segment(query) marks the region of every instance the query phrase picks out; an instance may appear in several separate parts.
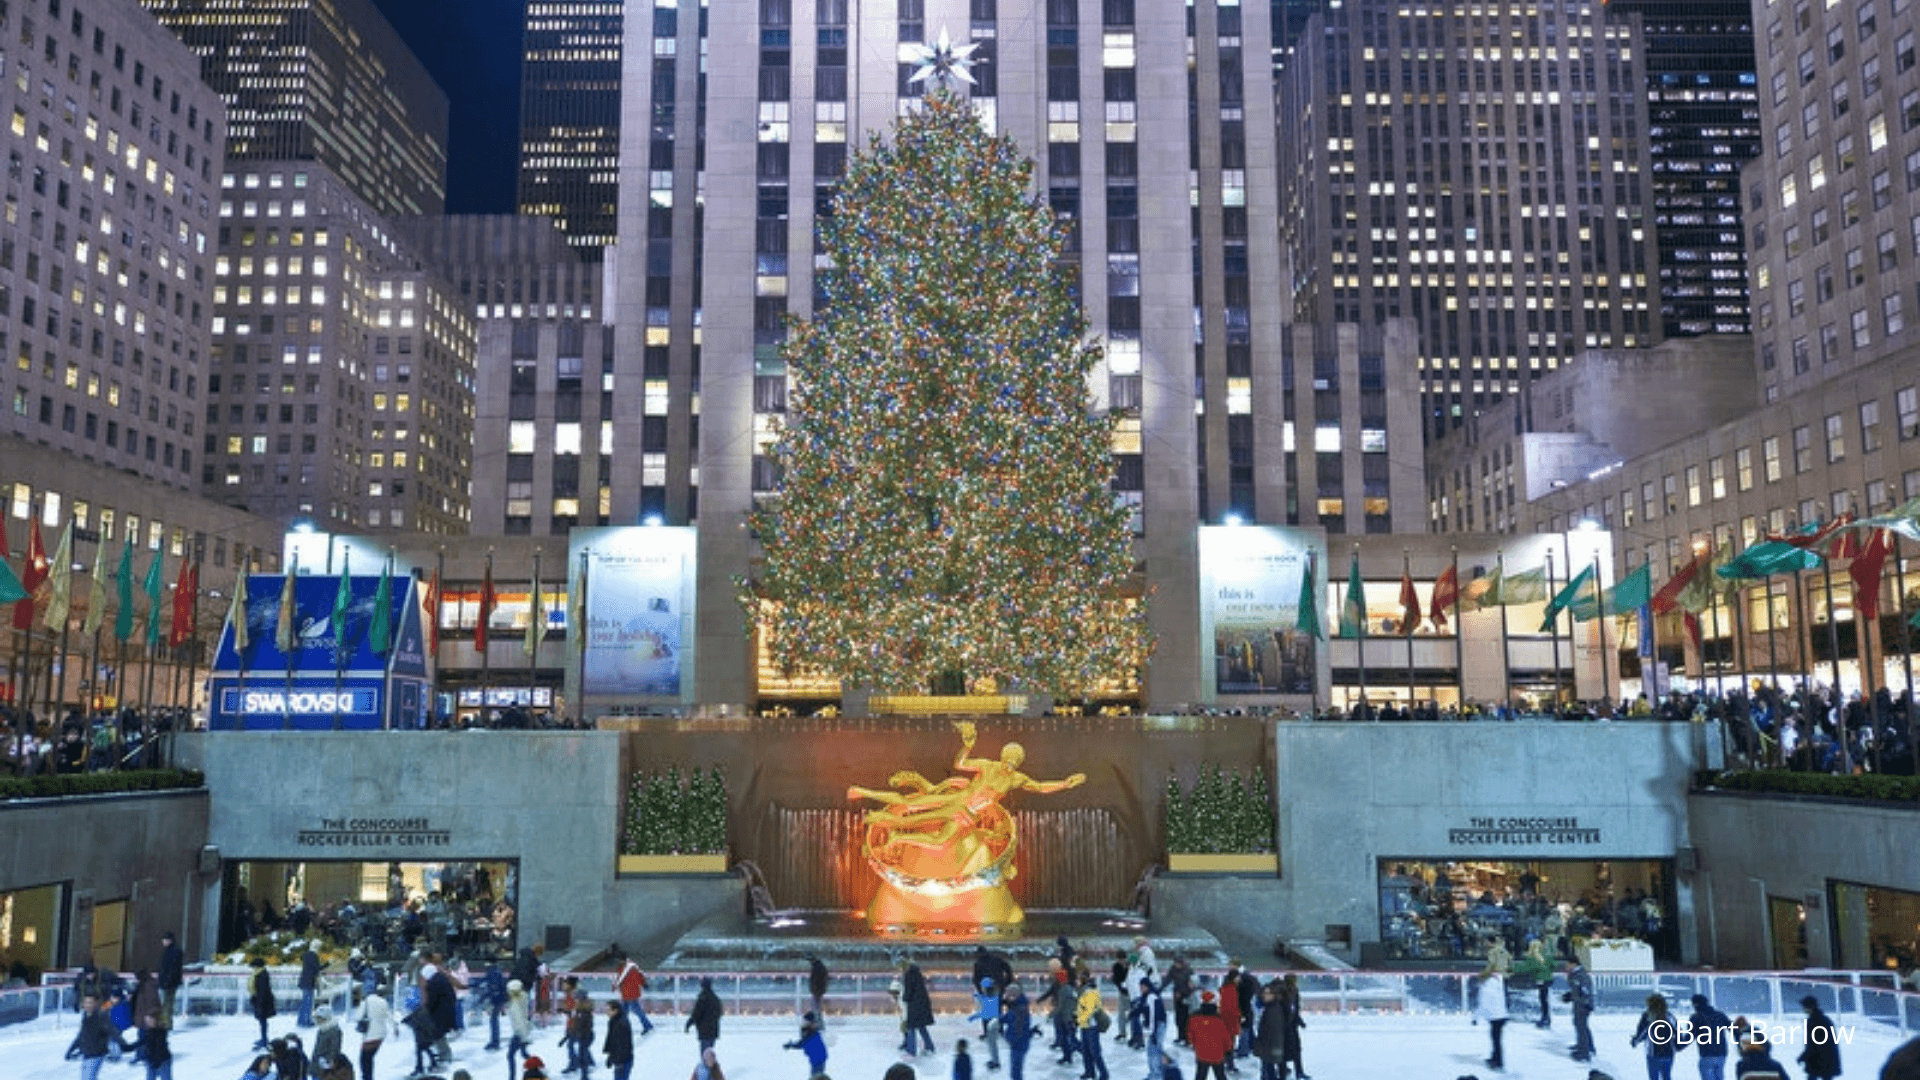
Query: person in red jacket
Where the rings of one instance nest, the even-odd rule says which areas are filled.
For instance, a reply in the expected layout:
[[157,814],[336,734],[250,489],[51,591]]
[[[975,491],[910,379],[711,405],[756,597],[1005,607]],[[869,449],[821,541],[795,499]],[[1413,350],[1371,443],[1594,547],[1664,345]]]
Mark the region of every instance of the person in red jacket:
[[1242,1003],[1239,996],[1238,971],[1230,969],[1219,991],[1220,1002],[1218,1012],[1229,1034],[1230,1050],[1225,1059],[1225,1072],[1238,1073],[1232,1049],[1238,1043],[1242,1026]]
[[1237,1035],[1237,1027],[1230,1027],[1222,1016],[1212,990],[1201,991],[1199,1009],[1189,1020],[1188,1036],[1196,1061],[1195,1080],[1205,1080],[1210,1074],[1218,1080],[1225,1080],[1225,1066],[1232,1052]]

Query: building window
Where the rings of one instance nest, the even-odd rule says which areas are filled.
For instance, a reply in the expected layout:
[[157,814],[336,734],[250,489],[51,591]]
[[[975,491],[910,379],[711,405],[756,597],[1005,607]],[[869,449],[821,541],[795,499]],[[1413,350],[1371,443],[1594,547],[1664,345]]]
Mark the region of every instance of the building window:
[[1862,451],[1869,453],[1879,450],[1881,443],[1881,435],[1879,431],[1879,419],[1878,400],[1860,403],[1859,410]]
[[1813,464],[1811,446],[1811,431],[1809,426],[1803,425],[1793,428],[1792,437],[1795,473],[1800,474],[1809,472]]
[[1735,458],[1736,464],[1736,486],[1738,491],[1743,492],[1749,491],[1753,487],[1754,481],[1753,465],[1750,447],[1741,447],[1736,452]]
[[1782,469],[1780,440],[1776,435],[1765,439],[1762,444],[1764,477],[1766,483],[1776,483],[1781,479]]
[[1827,460],[1830,464],[1839,462],[1845,459],[1844,428],[1843,417],[1839,414],[1832,414],[1825,417],[1824,424]]

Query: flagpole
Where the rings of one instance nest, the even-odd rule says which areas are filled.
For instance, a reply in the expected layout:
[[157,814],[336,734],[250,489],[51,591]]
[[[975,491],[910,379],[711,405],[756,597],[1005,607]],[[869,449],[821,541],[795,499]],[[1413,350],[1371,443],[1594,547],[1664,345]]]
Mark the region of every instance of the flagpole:
[[1453,628],[1455,647],[1456,676],[1458,695],[1456,706],[1457,714],[1463,716],[1466,704],[1463,641],[1464,636],[1463,615],[1460,606],[1462,587],[1460,583],[1458,546],[1453,544],[1450,548],[1453,579]]
[[[350,550],[347,563],[343,567],[341,578],[336,584],[335,623],[331,628],[334,637],[335,681],[335,694],[331,728],[336,731],[341,730],[343,725],[339,702],[339,698],[343,688],[344,669],[349,642],[345,629],[345,611],[338,602],[339,592],[343,588],[351,598]],[[332,544],[329,536],[328,572],[331,573]]]
[[293,624],[285,649],[286,671],[283,692],[283,730],[291,730],[293,725],[291,710],[292,688],[297,653],[300,647],[297,594],[295,577],[297,572],[297,549],[293,561],[286,567],[283,583],[283,595],[294,597]]
[[[1510,710],[1513,703],[1513,693],[1508,618],[1504,595],[1495,597],[1495,601],[1500,613],[1500,617],[1503,693],[1503,706]],[[1506,591],[1506,577],[1504,571],[1504,550],[1496,550],[1496,570],[1502,594]],[[1556,671],[1556,686],[1558,678]]]
[[[1418,607],[1416,602],[1415,615],[1409,626],[1402,629],[1407,644],[1407,668],[1409,683],[1409,692],[1408,709],[1410,713],[1416,702],[1417,689],[1416,685],[1415,662],[1413,635],[1418,622]],[[1403,579],[1411,584],[1410,563],[1410,548],[1403,547]],[[1403,618],[1407,617],[1403,611]],[[1410,714],[1407,719],[1412,719]]]
[[[1555,613],[1549,626],[1554,668],[1554,712],[1557,716],[1564,707],[1561,678],[1561,656],[1558,629],[1559,615]],[[1549,599],[1559,594],[1555,586],[1553,551],[1549,548],[1545,554],[1546,588]],[[1571,580],[1572,564],[1570,553],[1566,560]],[[1571,629],[1569,647],[1572,648]],[[1577,697],[1577,682],[1574,696]],[[1570,547],[1570,538],[1566,542]]]
[[589,640],[586,615],[589,556],[590,549],[582,549],[580,559],[579,595],[573,607],[579,614],[579,626],[569,625],[567,635],[577,643],[578,684],[576,688],[576,721],[579,726],[584,727],[586,657]]
[[1830,547],[1823,559],[1823,574],[1831,667],[1833,675],[1832,701],[1836,718],[1836,733],[1841,746],[1843,773],[1852,774],[1852,762],[1846,718],[1845,702],[1841,687],[1841,678],[1837,620],[1834,602],[1832,571],[1833,558]]
[[198,633],[198,624],[201,588],[200,583],[200,571],[204,564],[204,544],[196,543],[193,551],[194,563],[194,588],[190,603],[187,646],[188,664],[184,725],[190,729],[192,725],[194,704],[197,691]]
[[[1609,658],[1606,627],[1607,616],[1604,583],[1597,548],[1593,554],[1594,584],[1598,614],[1599,650],[1603,690],[1607,706],[1606,714],[1610,714],[1614,701],[1612,697],[1613,689],[1611,674],[1612,661],[1617,658]],[[1575,660],[1577,668],[1577,650]]]
[[[1373,715],[1371,709],[1366,709],[1367,701],[1367,675],[1365,653],[1365,642],[1367,638],[1367,616],[1363,577],[1360,599],[1360,609],[1356,623],[1356,651],[1358,666],[1360,705],[1369,715]],[[1352,547],[1353,566],[1357,570],[1358,566],[1359,546],[1357,542]]]
[[529,632],[528,641],[531,646],[528,650],[528,722],[533,723],[537,678],[537,659],[540,646],[544,638],[545,622],[544,602],[540,590],[540,579],[541,549],[537,544],[533,553],[532,589],[529,598]]
[[1805,734],[1810,740],[1813,725],[1819,722],[1812,716],[1812,633],[1806,622],[1806,609],[1803,580],[1804,571],[1796,568],[1793,573],[1790,617],[1795,633],[1795,649],[1799,662],[1799,713],[1808,725]]
[[[486,646],[482,651],[483,669],[482,674],[480,719],[482,727],[491,728],[490,690],[491,686],[490,665],[491,637],[488,626],[482,625],[480,631],[486,642]],[[482,589],[480,617],[483,623],[490,622],[491,614],[486,593],[491,584],[494,555],[494,549],[489,547],[486,558],[486,570],[485,581],[489,584]]]
[[1906,591],[1904,581],[1904,568],[1899,535],[1889,530],[1888,534],[1896,571],[1896,605],[1906,676],[1906,700],[1903,710],[1906,720],[1909,747],[1915,746],[1915,719],[1914,670],[1910,621],[1905,609]]
[[[238,671],[236,681],[236,689],[241,708],[238,712],[237,726],[241,730],[245,730],[245,718],[244,707],[246,696],[246,677],[251,648],[240,648],[239,630],[235,632],[235,648]],[[243,557],[239,577],[243,581],[249,580],[253,556],[249,553]],[[213,710],[211,696],[209,706],[208,729],[212,729],[211,720]],[[243,607],[238,613],[243,621],[249,616]],[[215,647],[217,653],[218,639],[217,637]]]

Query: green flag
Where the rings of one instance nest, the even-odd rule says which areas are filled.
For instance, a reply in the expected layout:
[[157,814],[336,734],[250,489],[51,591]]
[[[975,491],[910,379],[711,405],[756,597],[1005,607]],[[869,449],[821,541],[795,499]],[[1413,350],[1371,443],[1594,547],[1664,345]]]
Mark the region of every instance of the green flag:
[[148,600],[146,644],[149,649],[157,648],[161,640],[161,601],[164,584],[162,571],[163,555],[162,551],[155,551],[143,583],[143,590]]
[[336,642],[335,654],[337,663],[344,663],[347,657],[346,646],[349,640],[347,629],[348,620],[353,601],[350,567],[350,551],[343,552],[342,571],[338,580],[335,601],[331,615],[330,628]]
[[123,645],[132,637],[134,625],[133,538],[129,535],[124,546],[120,563],[115,576],[118,607],[115,620],[114,633],[115,640]]
[[1366,634],[1366,606],[1362,579],[1356,552],[1352,558],[1349,580],[1340,618],[1338,636],[1342,638],[1363,638]]
[[1506,574],[1497,585],[1496,591],[1489,594],[1486,604],[1493,606],[1509,606],[1548,601],[1548,588],[1544,567],[1515,574]]
[[0,559],[0,604],[17,602],[26,599],[28,594],[12,568],[4,559]]
[[1777,540],[1763,540],[1745,550],[1725,564],[1716,568],[1715,573],[1721,578],[1735,581],[1765,578],[1774,575],[1816,568],[1823,564],[1818,552]]
[[1491,573],[1475,577],[1463,591],[1457,603],[1461,612],[1479,610],[1485,607],[1498,605],[1498,597],[1503,574],[1501,568],[1497,565]]
[[392,557],[390,553],[377,587],[369,630],[369,644],[375,655],[385,655],[392,646]]
[[1920,541],[1920,497],[1915,497],[1886,514],[1855,521],[1852,528],[1876,528],[1885,529],[1909,540]]
[[1637,610],[1652,602],[1651,565],[1644,563],[1626,577],[1604,592],[1600,603],[1595,603],[1590,594],[1579,597],[1570,605],[1576,620],[1584,622],[1598,618],[1603,612],[1616,615]]
[[1546,608],[1540,633],[1553,633],[1555,621],[1560,613],[1584,598],[1588,604],[1597,606],[1594,568],[1589,564],[1552,598]]
[[1308,633],[1317,639],[1324,638],[1325,634],[1318,614],[1317,596],[1313,563],[1310,556],[1306,561],[1303,570],[1303,576],[1298,598],[1296,625],[1296,631]]
[[106,580],[106,543],[97,541],[93,569],[88,582],[88,601],[82,629],[83,636],[92,637],[104,623],[107,605]]
[[247,615],[250,599],[248,592],[248,567],[243,559],[237,573],[228,618],[233,634],[233,645],[235,652],[240,658],[243,670],[247,659],[246,655],[251,645],[251,638]]
[[528,657],[535,657],[539,643],[544,637],[546,618],[545,606],[541,593],[541,584],[539,579],[538,552],[536,552],[534,571],[531,581],[528,622],[524,633],[523,650]]

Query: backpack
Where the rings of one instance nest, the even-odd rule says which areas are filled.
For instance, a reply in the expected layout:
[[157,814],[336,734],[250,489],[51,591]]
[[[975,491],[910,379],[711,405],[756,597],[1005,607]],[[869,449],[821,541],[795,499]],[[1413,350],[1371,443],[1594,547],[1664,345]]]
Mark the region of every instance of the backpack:
[[1096,1008],[1091,1017],[1091,1023],[1096,1032],[1105,1033],[1111,1028],[1111,1018],[1104,1008]]

